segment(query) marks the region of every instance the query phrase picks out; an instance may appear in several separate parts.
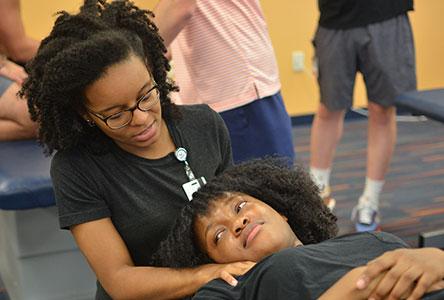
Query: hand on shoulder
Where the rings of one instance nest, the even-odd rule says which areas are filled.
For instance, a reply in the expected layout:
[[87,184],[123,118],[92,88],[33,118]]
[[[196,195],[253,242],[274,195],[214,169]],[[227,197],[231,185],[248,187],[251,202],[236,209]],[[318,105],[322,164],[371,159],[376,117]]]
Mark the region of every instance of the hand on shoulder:
[[200,275],[204,278],[204,282],[206,283],[214,279],[220,278],[229,284],[233,286],[237,286],[237,281],[233,276],[239,276],[244,274],[250,270],[256,263],[249,261],[243,261],[239,262],[225,264],[209,264],[198,267]]

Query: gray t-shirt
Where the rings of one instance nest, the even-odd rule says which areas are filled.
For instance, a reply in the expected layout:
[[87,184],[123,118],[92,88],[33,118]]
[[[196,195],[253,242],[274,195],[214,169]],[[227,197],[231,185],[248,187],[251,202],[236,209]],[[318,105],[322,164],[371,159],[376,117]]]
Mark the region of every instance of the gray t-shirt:
[[[79,148],[68,151],[58,152],[52,160],[51,173],[59,215],[60,227],[66,229],[73,225],[79,224],[98,219],[110,217],[114,225],[128,248],[135,265],[147,265],[150,257],[157,248],[161,240],[165,238],[179,211],[188,201],[181,185],[188,181],[183,163],[178,161],[173,152],[160,159],[150,160],[133,155],[112,144],[109,151],[104,154],[96,155],[83,148]],[[178,106],[183,116],[182,120],[167,125],[176,145],[184,147],[188,153],[187,161],[196,177],[204,176],[207,180],[220,173],[232,164],[232,154],[228,132],[220,116],[206,105],[193,105],[189,106]],[[97,299],[108,299],[99,284]]]
[[[286,249],[264,259],[248,272],[238,278],[239,283],[235,288],[220,280],[213,280],[198,291],[192,300],[210,300],[214,299],[235,300],[259,300],[316,299],[351,269],[363,265],[387,251],[399,248],[405,248],[406,244],[395,236],[388,233],[362,233],[352,234],[328,240],[321,243]],[[444,290],[426,295],[423,299],[434,300],[444,296]]]

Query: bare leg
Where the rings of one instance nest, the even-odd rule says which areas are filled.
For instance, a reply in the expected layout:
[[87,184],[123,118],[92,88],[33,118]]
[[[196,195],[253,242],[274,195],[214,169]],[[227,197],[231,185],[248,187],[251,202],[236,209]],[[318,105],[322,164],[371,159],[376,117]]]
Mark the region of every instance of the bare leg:
[[393,153],[396,140],[396,112],[395,107],[385,107],[369,101],[368,106],[369,113],[368,130],[367,163],[367,175],[365,187],[363,193],[359,199],[358,204],[353,210],[352,215],[352,220],[357,216],[356,229],[358,232],[367,231],[372,231],[377,229],[379,224],[378,212],[379,208],[379,199],[384,183],[384,178],[389,166],[390,161]]
[[342,136],[343,128],[343,120],[345,112],[344,110],[338,111],[330,111],[321,103],[315,116],[311,130],[310,161],[310,166],[319,169],[327,169],[331,167],[337,144]]
[[369,112],[368,135],[367,160],[367,177],[374,180],[383,180],[388,169],[391,160],[395,145],[397,132],[396,123],[396,111],[395,107],[384,107],[372,102],[369,102],[368,107]]
[[13,140],[35,138],[37,135],[37,127],[36,123],[32,122],[30,118],[26,101],[20,98],[16,95],[19,89],[17,84],[13,83],[0,97],[0,140]]
[[21,18],[20,5],[20,0],[2,0],[0,3],[0,43],[6,52],[7,55],[12,59],[19,62],[25,62],[30,60],[35,54],[39,46],[40,42],[27,36],[26,35],[23,23]]

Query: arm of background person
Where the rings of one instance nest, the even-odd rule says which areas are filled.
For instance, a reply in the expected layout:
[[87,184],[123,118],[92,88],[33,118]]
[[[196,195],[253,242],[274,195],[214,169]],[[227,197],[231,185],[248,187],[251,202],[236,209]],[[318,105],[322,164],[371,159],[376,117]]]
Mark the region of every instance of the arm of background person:
[[0,76],[6,77],[20,85],[22,85],[24,80],[28,77],[23,67],[20,66],[10,61],[5,57],[0,54]]
[[20,0],[0,0],[0,44],[6,52],[7,56],[15,61],[22,62],[28,62],[35,54],[39,46],[40,42],[27,36],[26,35],[20,12]]
[[127,247],[109,218],[105,218],[77,225],[71,227],[71,231],[80,249],[102,285],[107,292],[114,299],[163,299],[182,298],[193,293],[204,284],[213,279],[220,278],[227,280],[233,277],[229,274],[240,275],[248,271],[252,264],[244,263],[237,263],[226,265],[206,265],[191,269],[180,269],[134,266]]
[[155,16],[154,21],[158,28],[159,28],[159,32],[164,41],[165,46],[168,48],[171,43],[180,32],[185,26],[194,13],[196,6],[196,0],[160,0],[154,9]]

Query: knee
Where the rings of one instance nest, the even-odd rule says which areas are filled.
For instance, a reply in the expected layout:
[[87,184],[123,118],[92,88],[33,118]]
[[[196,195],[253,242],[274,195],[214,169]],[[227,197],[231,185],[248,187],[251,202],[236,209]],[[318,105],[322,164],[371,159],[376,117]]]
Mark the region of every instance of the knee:
[[339,121],[344,117],[345,111],[346,110],[331,110],[321,103],[319,106],[316,117],[323,121]]
[[0,113],[0,118],[8,121],[14,123],[17,128],[13,135],[18,139],[33,138],[37,136],[38,127],[37,123],[31,120],[31,118],[26,100],[21,98],[17,96],[17,92],[19,91],[20,87],[14,82],[5,92],[0,98],[0,109],[4,109]]
[[392,124],[395,119],[396,115],[396,108],[393,106],[385,107],[375,103],[370,102],[368,106],[369,116],[370,121],[374,123],[376,123],[382,125]]

